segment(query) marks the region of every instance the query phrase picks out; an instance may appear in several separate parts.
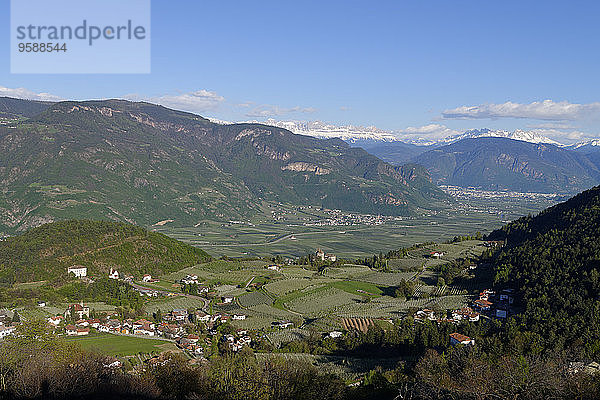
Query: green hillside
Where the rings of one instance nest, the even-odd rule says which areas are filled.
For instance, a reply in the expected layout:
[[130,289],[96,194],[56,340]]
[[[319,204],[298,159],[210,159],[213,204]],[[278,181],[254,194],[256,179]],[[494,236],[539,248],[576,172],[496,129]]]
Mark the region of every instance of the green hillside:
[[505,287],[511,286],[519,291],[523,311],[518,318],[525,329],[534,333],[533,342],[540,339],[545,346],[559,349],[571,347],[582,349],[589,355],[600,356],[600,187],[596,187],[578,195],[566,202],[550,208],[534,217],[523,217],[490,234],[489,238],[495,240],[507,240],[507,245],[495,258],[496,282]]
[[0,242],[0,283],[5,284],[49,280],[66,276],[68,267],[75,265],[88,266],[88,275],[97,276],[105,276],[112,267],[121,273],[132,274],[138,278],[145,273],[157,274],[175,271],[207,261],[210,257],[206,252],[158,233],[150,232],[142,228],[127,224],[114,222],[79,220],[69,220],[44,225],[30,230],[21,235],[9,238]]
[[312,205],[355,212],[395,215],[410,215],[420,208],[437,208],[449,199],[430,179],[426,169],[415,165],[393,166],[338,139],[324,140],[294,134],[284,129],[258,124],[218,125],[198,116],[146,103],[135,103],[119,100],[56,103],[40,114],[27,120],[0,127],[0,180],[4,189],[0,194],[0,233],[14,233],[48,222],[69,218],[108,219],[148,226],[164,220],[172,220],[174,226],[190,226],[206,219],[237,219],[259,214],[265,201]]

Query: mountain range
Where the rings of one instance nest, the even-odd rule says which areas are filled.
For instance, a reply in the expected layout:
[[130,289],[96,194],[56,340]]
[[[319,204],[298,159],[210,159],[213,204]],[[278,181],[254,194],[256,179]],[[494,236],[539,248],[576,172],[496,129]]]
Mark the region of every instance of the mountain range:
[[524,192],[537,192],[571,194],[592,187],[600,181],[600,171],[597,164],[585,155],[559,147],[553,144],[527,142],[505,138],[493,137],[480,137],[463,139],[448,145],[426,151],[412,160],[426,167],[438,184],[466,187],[480,187],[487,190],[510,190]]
[[72,101],[46,104],[0,99],[0,109],[8,108],[12,117],[20,116],[20,120],[5,120],[0,127],[0,232],[9,233],[61,219],[80,218],[123,221],[145,226],[169,219],[182,226],[195,224],[209,218],[243,218],[259,213],[266,201],[313,205],[352,212],[409,215],[420,207],[438,207],[449,199],[431,180],[425,168],[412,164],[393,166],[359,148],[353,148],[340,139],[323,139],[294,134],[286,129],[259,124],[217,124],[199,116],[147,103],[135,103],[122,100]]

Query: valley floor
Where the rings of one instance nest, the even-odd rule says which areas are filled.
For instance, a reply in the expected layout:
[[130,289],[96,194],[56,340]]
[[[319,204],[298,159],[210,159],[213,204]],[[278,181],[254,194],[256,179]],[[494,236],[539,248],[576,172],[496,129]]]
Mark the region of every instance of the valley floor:
[[245,257],[276,255],[295,258],[312,252],[318,248],[344,258],[364,257],[417,243],[446,241],[454,236],[490,232],[507,222],[528,214],[534,214],[565,199],[557,195],[508,192],[503,191],[497,192],[451,187],[443,187],[455,200],[453,207],[441,212],[421,211],[420,215],[413,217],[392,217],[346,213],[338,210],[323,210],[317,207],[301,207],[282,204],[266,204],[263,216],[243,221],[203,221],[192,227],[176,228],[161,221],[151,229],[202,248],[214,256]]

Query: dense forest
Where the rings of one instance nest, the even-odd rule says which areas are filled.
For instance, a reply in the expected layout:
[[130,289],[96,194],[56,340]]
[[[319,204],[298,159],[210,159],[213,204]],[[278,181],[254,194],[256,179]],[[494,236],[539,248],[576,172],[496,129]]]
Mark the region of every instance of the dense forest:
[[518,293],[522,311],[517,318],[518,324],[531,334],[531,340],[539,342],[540,348],[558,350],[568,349],[588,358],[600,359],[600,187],[595,187],[565,202],[546,210],[535,216],[523,217],[490,234],[489,240],[507,240],[507,245],[491,258],[495,267],[497,284],[506,287],[513,287]]
[[75,265],[88,266],[88,275],[104,275],[113,267],[121,273],[130,274],[138,278],[144,273],[158,274],[176,271],[209,260],[210,256],[202,250],[170,238],[162,234],[148,231],[140,227],[128,224],[104,221],[68,220],[44,225],[30,230],[21,235],[8,238],[0,243],[0,285],[8,285],[17,282],[64,279],[68,267]]

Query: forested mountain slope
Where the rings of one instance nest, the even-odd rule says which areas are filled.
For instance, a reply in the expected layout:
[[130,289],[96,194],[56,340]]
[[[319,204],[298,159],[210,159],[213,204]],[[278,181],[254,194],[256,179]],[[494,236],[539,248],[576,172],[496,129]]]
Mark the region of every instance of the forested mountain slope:
[[114,222],[79,220],[69,220],[44,225],[30,230],[23,234],[0,241],[0,284],[58,279],[66,276],[68,267],[76,265],[88,267],[88,275],[106,277],[111,268],[115,268],[122,274],[131,274],[139,279],[144,273],[157,274],[175,271],[197,264],[208,261],[210,256],[202,250],[155,232],[150,232],[142,228],[127,224]]
[[523,217],[489,234],[489,240],[507,240],[507,246],[501,250],[494,260],[497,283],[504,286],[512,286],[519,292],[524,309],[519,318],[523,324],[523,329],[531,331],[551,348],[573,347],[583,348],[588,355],[600,355],[600,187],[595,187],[576,196],[566,202],[547,209],[536,216]]

